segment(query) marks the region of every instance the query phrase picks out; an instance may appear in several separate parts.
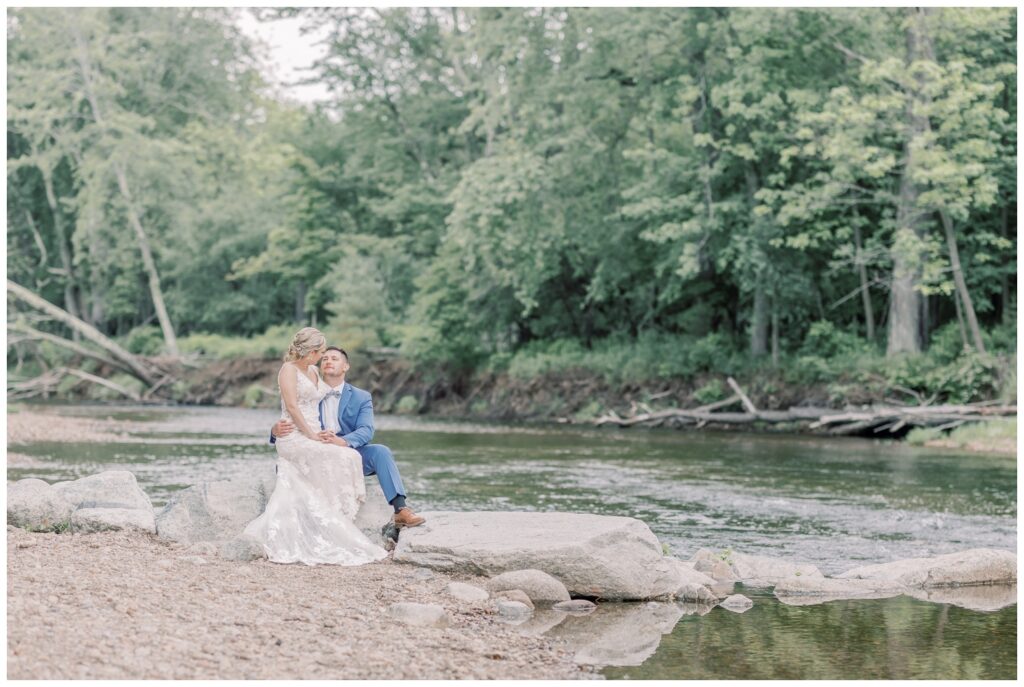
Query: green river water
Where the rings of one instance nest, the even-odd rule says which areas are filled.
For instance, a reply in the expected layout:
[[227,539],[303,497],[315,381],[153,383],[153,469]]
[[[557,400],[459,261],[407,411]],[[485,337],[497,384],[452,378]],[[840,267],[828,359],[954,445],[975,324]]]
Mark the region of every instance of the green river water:
[[[700,548],[767,555],[816,564],[827,576],[863,564],[984,547],[1016,550],[1016,460],[858,439],[832,440],[800,436],[581,429],[575,427],[515,426],[379,417],[375,441],[393,448],[411,501],[416,510],[520,510],[585,512],[635,517],[645,521],[673,555],[687,560]],[[682,604],[605,604],[585,618],[539,612],[522,629],[563,639],[576,650],[578,660],[601,665],[608,678],[681,679],[916,679],[1012,679],[1016,677],[1016,589],[993,590],[930,601],[905,597],[796,606],[779,602],[769,590],[736,588],[755,603],[743,614]],[[53,406],[34,407],[53,416],[107,417],[133,423],[128,441],[113,443],[35,443],[11,447],[21,458],[8,468],[8,480],[35,477],[50,481],[73,479],[107,469],[130,469],[159,509],[173,491],[196,483],[274,469],[274,450],[265,442],[275,411],[187,407]]]

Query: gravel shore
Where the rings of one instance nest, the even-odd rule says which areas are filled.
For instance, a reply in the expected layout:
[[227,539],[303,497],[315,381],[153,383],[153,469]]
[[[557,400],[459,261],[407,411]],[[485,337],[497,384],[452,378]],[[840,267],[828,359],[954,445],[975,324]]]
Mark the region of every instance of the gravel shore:
[[[468,603],[455,600],[445,590],[453,579],[482,585],[483,579],[444,575],[387,560],[359,567],[282,565],[261,561],[242,563],[223,561],[199,545],[187,547],[141,533],[113,532],[86,535],[33,533],[7,527],[8,578],[8,679],[576,679],[600,676],[572,662],[572,653],[553,640],[523,636],[497,619],[488,601]],[[405,601],[444,605],[452,623],[447,627],[410,627],[389,619],[388,605]]]
[[99,419],[52,415],[28,410],[21,410],[17,412],[7,412],[7,445],[44,441],[49,442],[110,442],[125,441],[129,439],[128,432],[139,427],[133,423],[116,421],[112,419]]

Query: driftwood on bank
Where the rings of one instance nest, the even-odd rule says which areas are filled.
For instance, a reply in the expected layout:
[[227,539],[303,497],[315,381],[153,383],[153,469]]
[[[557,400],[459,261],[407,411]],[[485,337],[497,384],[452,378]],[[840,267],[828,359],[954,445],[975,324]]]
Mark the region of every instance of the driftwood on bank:
[[[138,358],[104,335],[94,327],[11,280],[7,280],[8,293],[33,308],[64,324],[107,352],[119,368],[123,369],[147,384],[151,386],[157,383],[156,372]],[[63,345],[70,348],[71,341],[66,341]],[[96,357],[94,353],[90,357]]]
[[[884,432],[894,434],[908,427],[934,427],[947,430],[968,422],[983,420],[995,416],[1016,416],[1016,406],[995,405],[991,402],[959,405],[915,406],[877,405],[841,411],[829,408],[813,407],[793,407],[786,410],[758,410],[731,376],[727,381],[735,394],[721,401],[692,409],[668,409],[637,414],[635,410],[629,417],[621,417],[612,410],[591,422],[596,426],[615,425],[621,427],[644,425],[654,427],[669,422],[700,427],[710,423],[730,425],[747,425],[757,422],[769,424],[790,423],[806,423],[809,429],[822,429],[831,435],[876,434]],[[736,404],[742,404],[747,412],[712,412]]]

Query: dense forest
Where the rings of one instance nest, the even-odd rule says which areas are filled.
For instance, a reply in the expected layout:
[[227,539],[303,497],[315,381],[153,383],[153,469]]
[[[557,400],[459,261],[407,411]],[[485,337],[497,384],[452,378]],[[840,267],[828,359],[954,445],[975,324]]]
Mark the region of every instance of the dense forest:
[[[820,382],[862,367],[907,390],[964,401],[1015,393],[1016,311],[1016,11],[1012,9],[478,8],[260,10],[262,21],[299,14],[308,26],[328,29],[327,52],[310,77],[329,86],[331,100],[314,110],[274,98],[233,10],[178,8],[8,9],[8,278],[140,354],[277,355],[298,324],[314,324],[348,348],[397,348],[406,359],[460,373],[501,370],[524,376],[575,366],[624,380],[767,369],[785,370],[791,381]],[[8,361],[62,354],[30,333],[67,331],[10,301]]]

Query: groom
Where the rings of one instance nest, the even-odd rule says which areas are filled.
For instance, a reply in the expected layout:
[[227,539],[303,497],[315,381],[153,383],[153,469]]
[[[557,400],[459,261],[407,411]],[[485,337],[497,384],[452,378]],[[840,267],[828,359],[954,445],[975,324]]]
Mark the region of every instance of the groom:
[[[377,444],[369,444],[374,432],[372,399],[369,392],[355,387],[345,381],[345,376],[350,367],[347,353],[339,347],[331,346],[326,349],[320,364],[324,380],[332,389],[320,404],[320,417],[322,430],[319,435],[321,441],[355,449],[361,455],[364,475],[377,474],[382,491],[395,512],[394,519],[396,527],[413,527],[426,522],[424,518],[415,514],[405,503],[406,496],[403,484],[389,447]],[[294,431],[294,424],[287,420],[280,420],[274,426],[271,433],[271,442]]]

